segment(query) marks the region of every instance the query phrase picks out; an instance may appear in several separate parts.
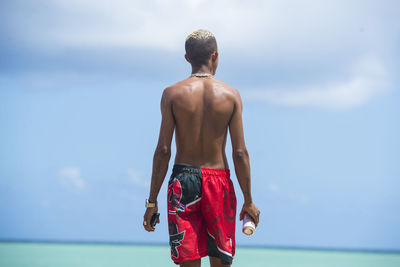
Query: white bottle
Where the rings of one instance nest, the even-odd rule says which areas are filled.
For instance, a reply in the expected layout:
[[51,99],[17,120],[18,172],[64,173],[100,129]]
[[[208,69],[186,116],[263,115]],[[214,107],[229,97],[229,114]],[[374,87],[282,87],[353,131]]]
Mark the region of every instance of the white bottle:
[[255,224],[252,218],[246,213],[244,214],[243,223],[243,228],[242,230],[244,234],[248,235],[252,235],[255,231]]

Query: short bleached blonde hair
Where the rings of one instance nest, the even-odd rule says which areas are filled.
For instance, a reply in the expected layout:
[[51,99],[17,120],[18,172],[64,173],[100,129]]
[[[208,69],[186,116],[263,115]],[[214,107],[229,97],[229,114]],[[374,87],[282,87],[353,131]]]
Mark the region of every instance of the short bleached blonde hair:
[[190,39],[194,39],[199,40],[204,39],[215,38],[215,36],[209,31],[204,29],[200,29],[191,33],[186,37],[186,41],[188,41]]
[[215,36],[209,31],[204,29],[199,29],[189,34],[186,39],[185,43],[185,47],[186,53],[192,65],[199,66],[207,63],[210,57],[213,52],[217,51],[217,44]]

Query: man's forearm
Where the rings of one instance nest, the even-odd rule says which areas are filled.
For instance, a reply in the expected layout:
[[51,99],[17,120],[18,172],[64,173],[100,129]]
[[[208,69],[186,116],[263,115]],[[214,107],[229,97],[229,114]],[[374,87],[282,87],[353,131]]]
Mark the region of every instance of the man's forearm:
[[156,200],[168,169],[168,166],[171,154],[170,149],[163,147],[157,147],[153,158],[153,165],[151,183],[149,199],[150,202],[154,203]]
[[233,152],[233,160],[234,162],[236,175],[240,186],[243,193],[243,195],[245,203],[252,203],[251,187],[250,168],[249,155],[247,149],[242,149],[234,151]]

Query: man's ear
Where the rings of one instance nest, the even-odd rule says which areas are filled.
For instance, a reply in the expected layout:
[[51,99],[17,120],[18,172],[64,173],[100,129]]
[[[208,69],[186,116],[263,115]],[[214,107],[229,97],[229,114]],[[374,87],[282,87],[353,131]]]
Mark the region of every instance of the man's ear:
[[211,56],[212,57],[212,61],[214,62],[218,59],[219,53],[218,55],[218,51],[214,51]]
[[191,63],[189,58],[186,53],[184,56],[187,62]]

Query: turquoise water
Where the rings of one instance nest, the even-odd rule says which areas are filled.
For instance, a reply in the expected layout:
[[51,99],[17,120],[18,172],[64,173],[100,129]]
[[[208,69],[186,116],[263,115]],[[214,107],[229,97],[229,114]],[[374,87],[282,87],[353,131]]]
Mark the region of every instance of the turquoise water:
[[[0,267],[7,267],[110,267],[133,267],[137,266],[144,267],[177,266],[170,259],[168,246],[117,245],[41,243],[23,243],[5,242],[0,244]],[[242,248],[238,247],[233,266],[260,266],[285,267],[400,267],[400,253],[376,253],[331,251],[284,249],[256,248]],[[202,262],[202,266],[209,266],[207,258],[203,258]]]

